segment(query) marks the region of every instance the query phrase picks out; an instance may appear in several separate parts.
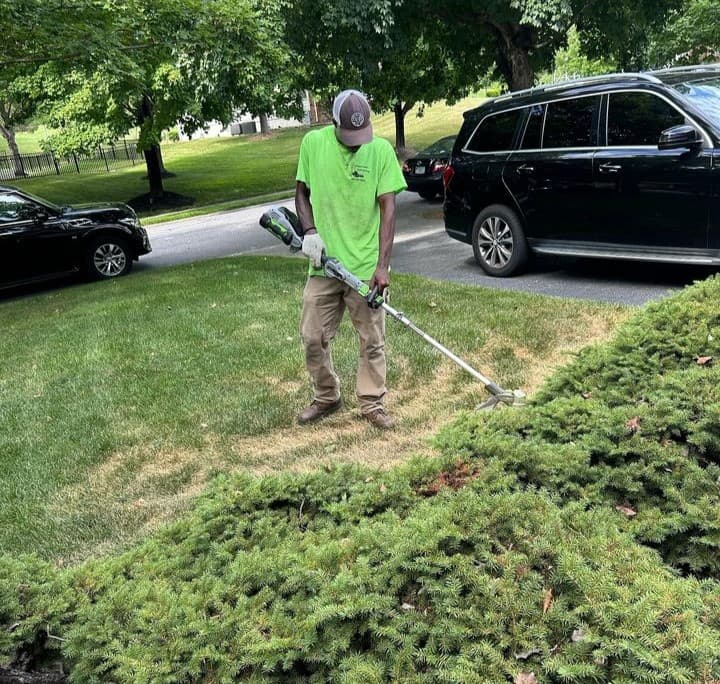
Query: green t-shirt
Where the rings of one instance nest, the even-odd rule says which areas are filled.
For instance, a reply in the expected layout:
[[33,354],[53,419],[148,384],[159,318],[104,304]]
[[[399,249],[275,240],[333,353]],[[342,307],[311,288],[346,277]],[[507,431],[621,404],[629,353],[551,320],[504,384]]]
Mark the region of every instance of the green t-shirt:
[[[307,133],[301,143],[296,179],[310,187],[310,199],[317,230],[325,245],[327,254],[338,259],[353,273],[362,280],[370,280],[376,268],[379,254],[380,207],[376,197],[390,192],[398,193],[407,187],[393,148],[387,140],[376,137],[353,153],[338,142],[333,125]],[[314,269],[310,266],[310,275],[322,275],[323,271]]]

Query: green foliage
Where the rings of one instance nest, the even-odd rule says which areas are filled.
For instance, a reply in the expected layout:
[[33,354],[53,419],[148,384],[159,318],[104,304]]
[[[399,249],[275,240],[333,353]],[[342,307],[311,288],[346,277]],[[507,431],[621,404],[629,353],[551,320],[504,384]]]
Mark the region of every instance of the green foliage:
[[35,114],[47,98],[54,85],[62,85],[62,79],[58,75],[67,69],[67,63],[85,65],[106,53],[112,32],[108,32],[107,13],[100,3],[89,0],[70,0],[64,3],[48,2],[41,0],[0,0],[0,34],[3,38],[3,51],[0,60],[0,134],[5,138],[11,151],[15,152],[15,128]]
[[647,49],[655,31],[662,27],[671,12],[681,6],[683,0],[625,0],[609,2],[605,0],[572,1],[576,11],[573,19],[579,31],[584,51],[590,58],[611,59],[622,70],[635,70],[648,68]]
[[619,330],[614,342],[584,351],[573,363],[556,373],[536,396],[533,405],[524,411],[490,418],[468,416],[441,435],[440,442],[445,450],[489,459],[516,478],[518,486],[540,487],[567,500],[578,500],[611,508],[620,507],[619,517],[629,516],[625,526],[641,541],[657,549],[670,564],[682,571],[720,578],[720,497],[717,487],[720,475],[720,398],[717,389],[720,373],[717,365],[702,358],[720,356],[720,316],[716,303],[720,294],[720,277],[714,277],[662,302],[648,306]]
[[9,638],[22,646],[45,624],[64,641],[51,644],[72,664],[73,682],[310,681],[509,682],[521,671],[535,670],[539,682],[688,682],[720,673],[716,657],[720,644],[714,586],[677,578],[619,529],[613,512],[560,509],[545,496],[532,492],[511,493],[457,464],[445,463],[446,472],[465,473],[465,487],[428,496],[439,463],[419,461],[391,474],[371,473],[355,467],[301,477],[283,476],[257,480],[246,476],[219,479],[192,515],[122,557],[95,562],[46,580],[19,600],[16,596],[29,571],[17,562],[4,564],[0,584],[12,608],[1,623],[20,622]]
[[720,4],[715,0],[686,0],[681,8],[670,15],[665,26],[654,35],[649,51],[651,64],[662,66],[669,64],[693,64],[705,62],[717,62],[720,55],[720,37],[717,28],[720,23]]
[[[49,124],[58,130],[45,146],[63,152],[87,151],[105,140],[118,139],[137,127],[140,150],[154,152],[147,157],[149,182],[153,196],[162,196],[163,189],[157,150],[163,131],[180,124],[186,133],[192,133],[214,119],[228,124],[238,110],[301,116],[300,96],[294,80],[295,58],[279,39],[283,32],[281,3],[252,0],[139,0],[96,3],[87,0],[99,14],[97,29],[85,25],[85,30],[104,45],[102,51],[53,59],[51,55],[31,68],[42,87],[42,110]],[[56,30],[61,35],[75,26],[75,17],[58,20]],[[28,9],[42,16],[39,5]],[[2,104],[0,100],[0,125],[2,121]]]
[[180,133],[178,127],[174,127],[170,129],[165,133],[166,139],[170,142],[179,142],[180,138]]
[[561,80],[584,76],[590,76],[608,73],[615,71],[616,67],[614,63],[607,59],[590,59],[583,53],[579,35],[576,27],[572,26],[568,33],[567,40],[567,47],[559,49],[555,54],[552,80]]
[[[479,81],[471,62],[462,64],[452,59],[447,48],[447,34],[444,23],[425,13],[416,0],[379,0],[363,3],[349,2],[319,3],[312,0],[292,0],[287,17],[287,41],[303,58],[306,88],[330,98],[347,87],[360,88],[370,96],[374,110],[380,112],[395,109],[399,124],[416,103],[429,104],[439,100],[454,101],[467,95],[471,87]],[[401,148],[406,144],[401,135],[395,144]]]
[[275,17],[264,17],[251,0],[240,2],[183,0],[134,1],[108,5],[107,10],[116,39],[109,46],[107,55],[86,67],[75,68],[58,88],[52,90],[50,119],[69,138],[78,137],[76,132],[103,125],[116,137],[138,125],[141,149],[148,149],[160,141],[162,132],[180,120],[186,131],[191,133],[212,118],[228,122],[236,108],[248,105],[256,81],[272,67],[284,65],[288,56],[277,45],[271,26],[275,27]]

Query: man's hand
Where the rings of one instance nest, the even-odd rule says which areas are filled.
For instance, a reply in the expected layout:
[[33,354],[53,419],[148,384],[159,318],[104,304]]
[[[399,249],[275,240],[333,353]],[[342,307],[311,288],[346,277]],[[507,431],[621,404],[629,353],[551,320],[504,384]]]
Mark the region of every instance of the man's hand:
[[378,266],[369,283],[370,290],[376,287],[378,291],[378,293],[383,294],[385,290],[389,285],[390,280],[389,277],[389,269]]
[[322,267],[322,258],[325,248],[323,240],[318,233],[314,232],[312,233],[306,233],[303,240],[302,251],[311,261],[314,268],[318,269]]

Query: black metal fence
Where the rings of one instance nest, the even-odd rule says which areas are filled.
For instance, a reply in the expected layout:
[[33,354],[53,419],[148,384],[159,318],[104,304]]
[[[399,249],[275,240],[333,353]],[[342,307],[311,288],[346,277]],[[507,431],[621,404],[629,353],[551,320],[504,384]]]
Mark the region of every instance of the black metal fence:
[[58,156],[53,152],[13,155],[0,155],[0,180],[12,180],[29,177],[35,177],[76,173],[95,173],[108,172],[116,168],[142,163],[141,154],[137,150],[137,140],[121,140],[114,144],[99,147],[90,154],[74,154],[66,156]]

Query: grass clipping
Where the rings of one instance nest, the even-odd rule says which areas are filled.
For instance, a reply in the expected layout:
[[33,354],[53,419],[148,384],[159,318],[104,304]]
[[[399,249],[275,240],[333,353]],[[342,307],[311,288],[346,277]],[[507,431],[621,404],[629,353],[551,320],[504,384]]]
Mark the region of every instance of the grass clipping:
[[482,417],[470,413],[442,433],[442,458],[420,459],[386,472],[348,465],[310,474],[226,475],[218,478],[189,515],[125,554],[61,571],[32,559],[4,560],[0,566],[0,648],[7,657],[41,666],[43,659],[61,658],[76,682],[280,682],[293,681],[384,682],[643,683],[714,683],[720,678],[720,587],[713,562],[718,448],[717,370],[720,281],[717,277],[646,309],[624,326],[612,343],[592,349],[551,378],[529,408]]

